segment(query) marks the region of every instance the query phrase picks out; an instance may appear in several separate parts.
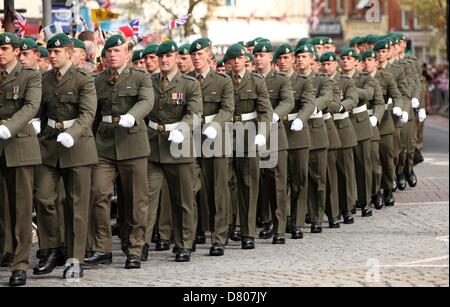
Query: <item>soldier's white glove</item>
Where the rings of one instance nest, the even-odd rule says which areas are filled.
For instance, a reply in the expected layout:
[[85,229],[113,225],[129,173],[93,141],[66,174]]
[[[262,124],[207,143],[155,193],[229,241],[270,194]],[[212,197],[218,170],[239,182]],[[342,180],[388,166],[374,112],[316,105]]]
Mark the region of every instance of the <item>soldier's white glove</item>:
[[274,123],[278,123],[280,119],[279,115],[275,113],[273,113],[273,117],[272,122]]
[[371,115],[370,120],[372,127],[377,127],[378,123],[378,119],[374,116],[372,116]]
[[303,130],[303,122],[299,119],[298,118],[294,120],[291,126],[291,130],[297,132],[299,132]]
[[119,124],[120,126],[126,128],[130,128],[134,126],[136,121],[135,122],[135,118],[132,115],[128,114],[124,115],[122,115],[120,119]]
[[403,112],[400,120],[402,124],[403,123],[404,124],[408,123],[409,119],[409,115],[408,112]]
[[257,136],[256,134],[255,141],[255,145],[256,145],[260,147],[265,146],[266,144],[266,139],[263,135],[259,134]]
[[411,101],[412,105],[412,108],[415,109],[419,108],[420,107],[420,103],[418,99],[417,98],[413,98]]
[[422,123],[424,122],[427,117],[426,112],[426,110],[424,109],[420,109],[418,114],[419,122]]
[[39,135],[41,132],[41,121],[39,120],[35,120],[37,121],[33,121],[32,124],[35,131],[36,135]]
[[317,107],[316,107],[312,115],[313,115],[313,116],[318,114],[318,112],[319,112]]
[[345,109],[343,105],[341,105],[339,111],[339,113],[343,112]]
[[215,140],[218,134],[217,131],[214,127],[210,126],[208,127],[204,130],[203,134],[208,137],[208,139],[214,140],[214,138]]
[[60,133],[57,138],[57,142],[61,143],[64,147],[69,148],[73,147],[74,143],[74,139],[73,138],[70,134],[66,133]]
[[394,107],[392,111],[395,116],[400,117],[402,116],[403,111],[398,107]]
[[184,139],[184,137],[182,133],[178,130],[173,130],[170,134],[168,140],[176,144],[180,144],[183,143]]
[[11,133],[10,131],[6,126],[2,125],[0,127],[0,139],[7,140],[11,138]]

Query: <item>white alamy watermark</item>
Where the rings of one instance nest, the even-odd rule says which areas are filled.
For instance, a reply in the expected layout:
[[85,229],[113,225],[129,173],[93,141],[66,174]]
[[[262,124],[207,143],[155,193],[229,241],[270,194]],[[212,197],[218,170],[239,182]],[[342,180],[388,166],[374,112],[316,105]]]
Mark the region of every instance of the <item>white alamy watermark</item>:
[[370,23],[377,23],[381,22],[381,7],[380,0],[369,0],[367,6],[365,6],[369,9],[367,9],[365,17],[366,17],[366,21]]

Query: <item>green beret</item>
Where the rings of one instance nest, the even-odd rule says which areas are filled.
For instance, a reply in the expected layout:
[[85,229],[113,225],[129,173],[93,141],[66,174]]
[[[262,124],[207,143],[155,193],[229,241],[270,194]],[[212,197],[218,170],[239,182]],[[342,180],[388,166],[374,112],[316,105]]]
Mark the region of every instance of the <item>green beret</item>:
[[174,41],[170,40],[168,40],[159,45],[158,49],[157,50],[156,55],[159,56],[166,54],[174,53],[178,51],[178,47],[176,43]]
[[236,44],[239,44],[245,47],[246,43],[244,41],[240,41]]
[[86,50],[86,47],[84,42],[78,39],[76,39],[72,38],[72,41],[74,45],[74,48],[77,48]]
[[255,47],[253,51],[253,54],[258,53],[271,53],[273,52],[273,48],[272,44],[267,42],[262,42],[264,43],[258,43]]
[[48,52],[47,49],[43,46],[39,46],[38,48],[40,55],[41,58],[48,58],[49,54],[48,56]]
[[399,39],[401,41],[405,41],[407,40],[406,36],[402,33],[396,32],[398,33],[395,33]]
[[277,59],[282,55],[284,55],[294,53],[294,50],[292,46],[288,44],[283,44],[276,50],[275,54],[275,58]]
[[138,51],[134,51],[132,55],[132,62],[138,61],[144,58],[143,51],[144,50],[136,50]]
[[350,41],[349,45],[352,46],[359,45],[361,40],[362,39],[358,36],[353,38]]
[[149,44],[143,51],[143,55],[144,57],[150,54],[156,54],[157,48],[158,50],[158,45],[156,44]]
[[339,59],[335,53],[333,52],[325,52],[320,58],[320,62],[337,62]]
[[303,45],[299,47],[295,50],[295,54],[307,53],[311,52],[312,53],[316,52],[315,47],[311,44],[306,44],[308,45]]
[[216,60],[216,54],[213,52],[211,52],[211,58],[212,60]]
[[191,44],[185,44],[181,46],[180,46],[178,50],[179,54],[182,55],[189,55],[190,53]]
[[63,33],[60,33],[55,35],[48,41],[47,45],[47,49],[62,48],[66,47],[74,43],[72,41],[67,35]]
[[296,49],[301,46],[307,44],[311,44],[312,40],[309,38],[302,38],[302,40],[301,38],[297,44],[295,49]]
[[348,56],[350,56],[356,59],[358,59],[359,54],[358,53],[355,49],[351,48],[344,48],[341,52],[341,57]]
[[330,44],[334,44],[334,41],[329,37],[324,37],[324,44],[327,44],[325,45]]
[[245,49],[242,45],[238,44],[233,44],[235,45],[230,46],[227,51],[225,55],[225,57],[227,60],[231,60],[236,58],[242,56],[246,55],[247,53]]
[[367,42],[367,36],[363,36],[361,37],[360,38],[360,39],[358,43],[358,45],[359,45],[363,44]]
[[271,41],[270,40],[266,38],[259,37],[254,40],[255,44],[255,46],[258,44],[263,43],[267,43],[271,44]]
[[316,45],[324,45],[325,43],[324,37],[316,37],[312,39],[311,44],[315,46]]
[[36,41],[30,38],[22,38],[19,43],[21,51],[25,51],[38,48]]
[[254,59],[253,55],[251,53],[247,53],[246,56],[246,63],[253,63]]
[[225,65],[224,60],[219,60],[217,63],[217,67],[225,67]]
[[126,43],[126,40],[120,35],[114,35],[107,39],[104,48],[106,51],[111,48],[120,46]]
[[0,46],[10,45],[14,47],[19,47],[19,41],[18,37],[14,34],[12,33],[7,32],[0,34]]
[[376,58],[377,54],[374,50],[367,50],[369,51],[365,51],[362,55],[362,58],[363,60],[369,58]]
[[389,42],[386,40],[379,40],[379,42],[378,40],[374,46],[374,50],[378,52],[380,50],[385,49],[389,49]]
[[314,52],[314,57],[316,62],[320,62],[320,57],[318,53],[316,52]]
[[361,62],[363,59],[360,53],[357,57],[357,61]]
[[384,39],[388,42],[389,46],[393,46],[394,45],[394,41],[392,37],[390,36],[388,36]]
[[249,47],[254,47],[255,45],[255,40],[250,40],[252,41],[245,42],[243,45],[243,46],[248,48]]
[[204,49],[211,46],[212,44],[211,40],[207,38],[202,38],[198,39],[191,44],[189,49],[189,53],[193,53],[200,50]]
[[371,34],[366,37],[366,42],[370,44],[375,44],[378,40],[379,39],[378,36]]

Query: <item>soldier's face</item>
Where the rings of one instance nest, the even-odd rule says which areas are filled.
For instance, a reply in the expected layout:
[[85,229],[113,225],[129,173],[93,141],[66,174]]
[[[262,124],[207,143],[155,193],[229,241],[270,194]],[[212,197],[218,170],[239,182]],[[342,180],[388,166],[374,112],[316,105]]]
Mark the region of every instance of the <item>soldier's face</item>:
[[129,61],[129,57],[130,55],[128,50],[128,46],[129,45],[125,44],[124,45],[116,47],[109,48],[106,52],[106,56],[109,64],[109,67],[113,69],[118,69],[126,65]]
[[395,47],[393,45],[389,47],[389,55],[388,59],[391,59],[397,55]]
[[336,47],[332,44],[328,44],[324,45],[324,52],[321,54],[319,52],[319,56],[320,56],[324,55],[322,54],[326,52],[334,52],[336,51]]
[[389,56],[389,52],[388,49],[382,49],[378,51],[378,59],[380,62],[384,62],[388,60]]
[[254,66],[252,62],[247,62],[246,64],[245,62],[245,67],[246,71],[248,71],[250,73],[254,72]]
[[49,58],[39,58],[39,61],[38,59],[40,69],[44,71],[49,71],[51,69],[51,65],[48,59]]
[[178,58],[178,66],[179,70],[183,73],[187,73],[193,70],[194,67],[192,61],[191,57],[188,55],[180,55]]
[[24,51],[21,51],[19,56],[19,60],[21,64],[25,67],[32,68],[36,68],[38,65],[39,60],[40,56],[39,52],[38,52],[34,50],[28,50]]
[[145,60],[145,64],[146,68],[149,73],[153,73],[159,70],[159,62],[158,57],[154,54],[150,54],[146,56],[144,60]]
[[196,71],[204,71],[209,65],[209,63],[211,58],[211,54],[207,49],[203,49],[198,51],[191,54],[191,60]]
[[48,49],[50,63],[54,68],[59,69],[67,65],[69,62],[71,58],[72,53],[72,49],[68,48],[55,48],[53,49]]
[[343,56],[342,59],[342,69],[345,71],[351,71],[355,69],[356,65],[356,59],[351,56]]
[[258,71],[265,71],[272,68],[271,67],[273,58],[273,54],[271,53],[262,52],[260,53],[255,53],[254,56],[255,66]]
[[242,72],[246,67],[246,57],[247,56],[243,55],[242,56],[232,59],[229,61],[228,62],[233,72],[238,73]]
[[159,61],[159,65],[162,72],[167,73],[173,72],[173,71],[177,69],[177,64],[179,55],[177,54],[179,53],[168,53],[170,54],[165,54],[158,57]]
[[326,75],[330,77],[334,75],[335,74],[337,70],[338,64],[336,61],[328,61],[322,63],[322,72],[326,74]]
[[284,54],[286,55],[281,55],[277,61],[278,66],[281,72],[288,72],[292,71],[294,67],[295,59],[293,54]]
[[299,70],[307,70],[311,68],[311,64],[313,59],[313,57],[311,53],[301,53],[296,56],[296,60],[298,67]]
[[78,48],[74,48],[71,59],[74,65],[77,66],[83,63],[86,59],[86,51],[83,49]]
[[145,61],[146,60],[143,59],[133,62],[133,64],[135,68],[139,68],[146,69],[146,66]]
[[367,58],[363,60],[363,70],[369,74],[375,71],[378,65],[378,63],[376,59],[374,58]]
[[3,45],[5,46],[0,46],[0,67],[4,68],[13,63],[17,58],[20,52],[20,48],[13,48],[12,46],[8,45]]
[[325,46],[323,45],[315,45],[315,48],[317,52],[320,56],[325,52],[324,49],[325,51]]
[[364,42],[364,44],[358,45],[359,52],[360,54],[365,52],[367,50],[367,46]]
[[225,74],[227,73],[226,67],[222,66],[221,67],[217,67],[217,72]]

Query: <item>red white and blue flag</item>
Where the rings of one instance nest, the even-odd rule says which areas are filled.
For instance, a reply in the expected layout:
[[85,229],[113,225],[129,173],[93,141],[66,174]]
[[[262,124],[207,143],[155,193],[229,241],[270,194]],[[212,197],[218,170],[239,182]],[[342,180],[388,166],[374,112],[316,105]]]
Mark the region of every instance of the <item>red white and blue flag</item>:
[[90,30],[87,24],[87,23],[84,18],[80,16],[80,18],[79,16],[81,23],[82,21],[82,31]]
[[312,4],[312,11],[311,15],[308,20],[309,24],[312,29],[317,29],[320,23],[320,14],[325,7],[326,5],[325,0],[314,0]]
[[24,16],[17,12],[15,12],[15,17],[14,24],[16,31],[17,36],[21,38],[25,36],[26,32],[27,24],[27,20]]
[[169,30],[176,29],[187,23],[191,15],[192,14],[186,14],[179,18],[171,21],[162,27],[162,30]]
[[138,18],[134,19],[129,23],[129,25],[133,32],[133,36],[137,38],[139,37],[140,25],[140,19]]
[[109,9],[111,8],[112,4],[111,5],[111,0],[97,0],[98,5],[99,3],[100,8]]

